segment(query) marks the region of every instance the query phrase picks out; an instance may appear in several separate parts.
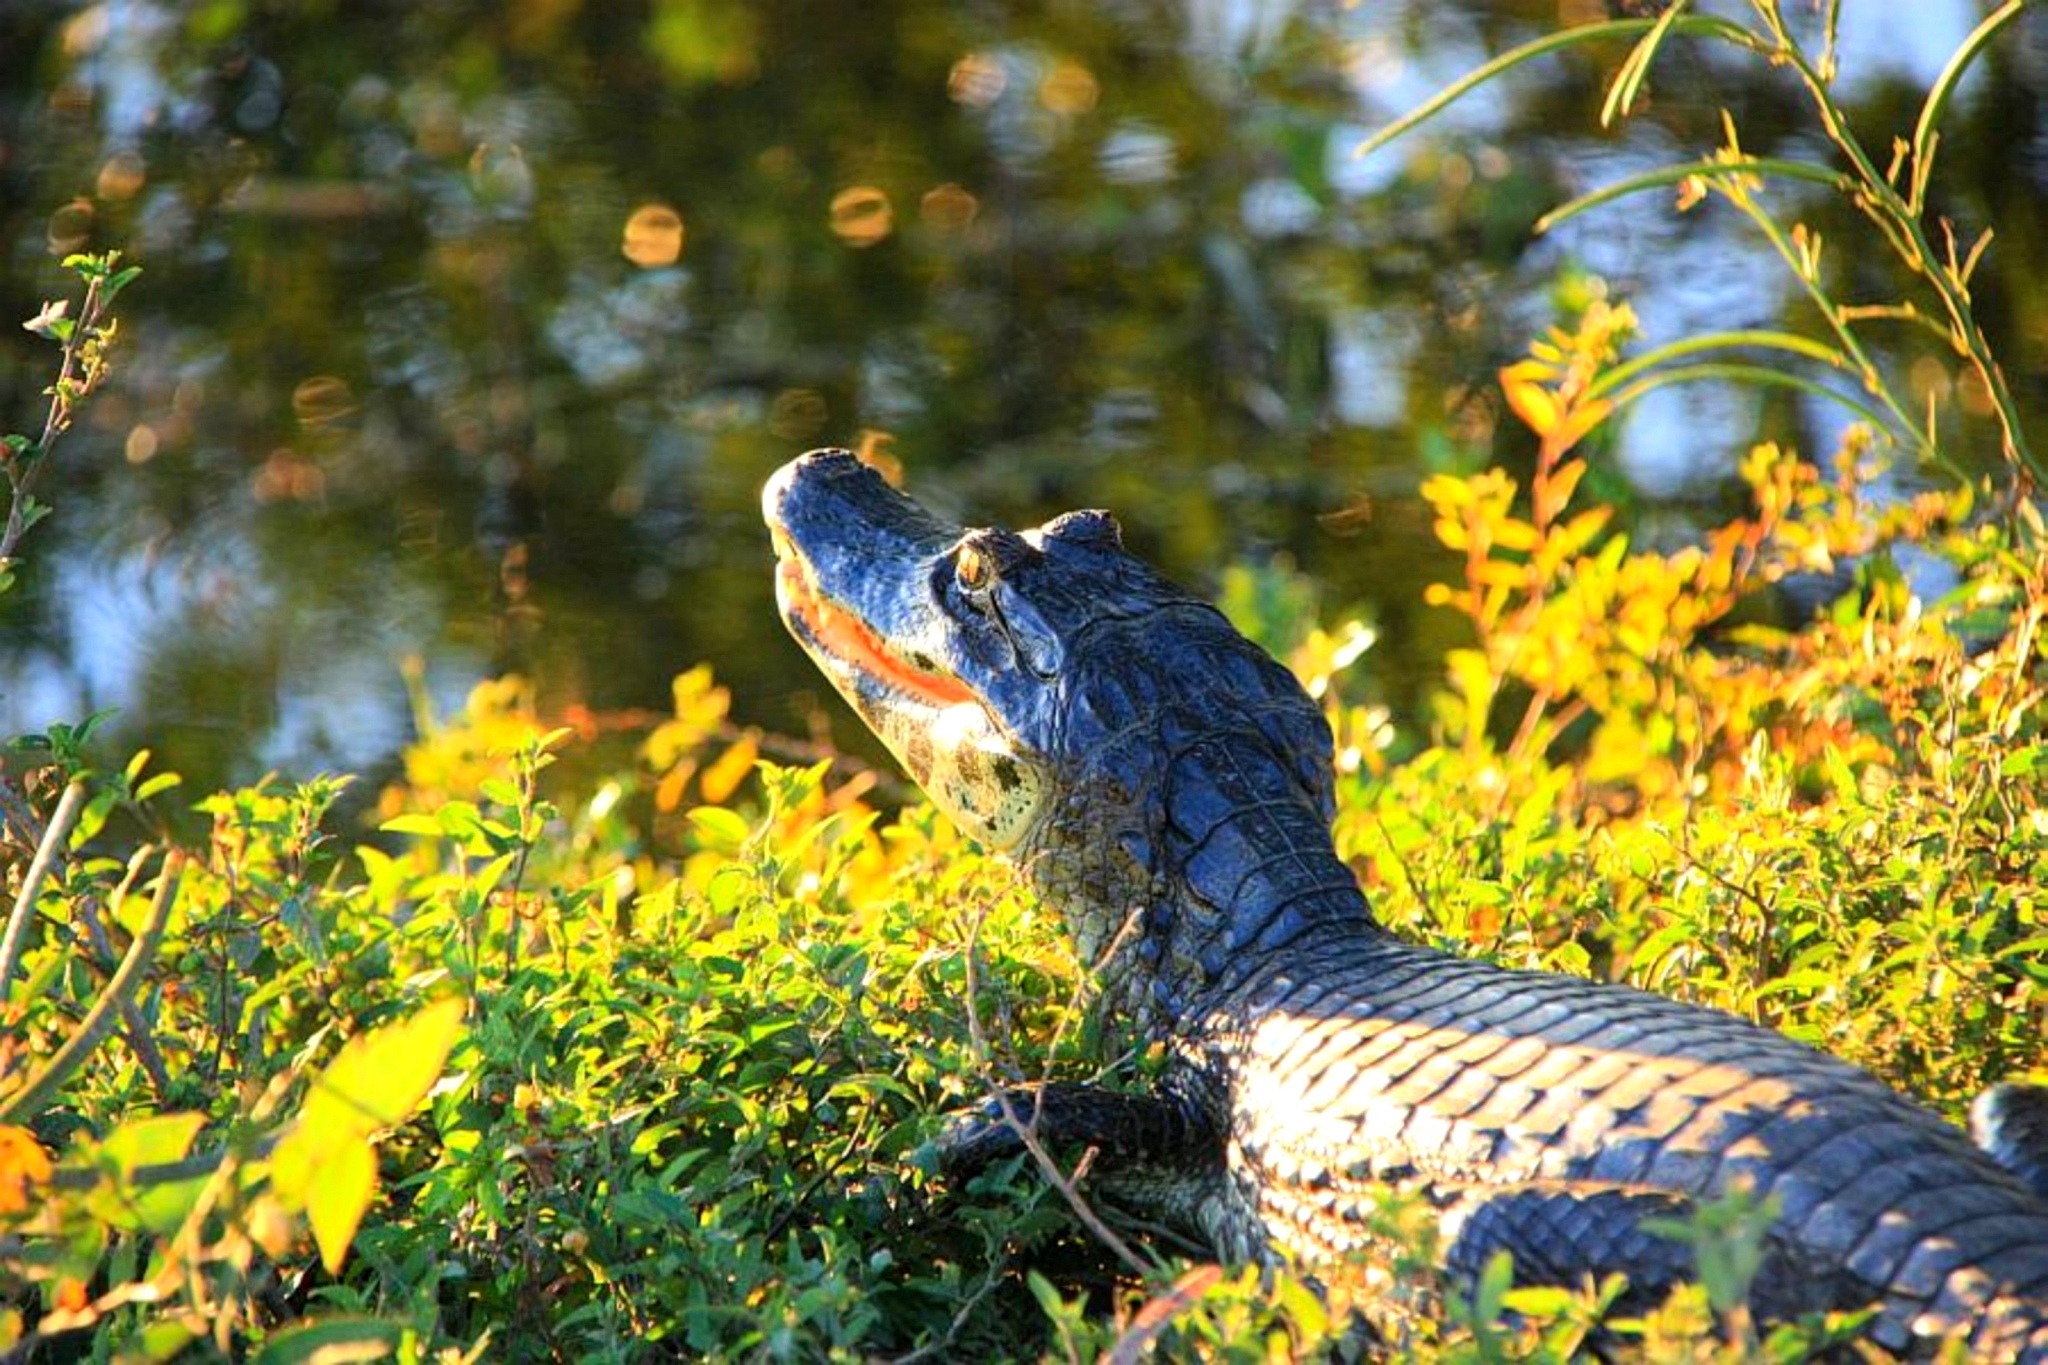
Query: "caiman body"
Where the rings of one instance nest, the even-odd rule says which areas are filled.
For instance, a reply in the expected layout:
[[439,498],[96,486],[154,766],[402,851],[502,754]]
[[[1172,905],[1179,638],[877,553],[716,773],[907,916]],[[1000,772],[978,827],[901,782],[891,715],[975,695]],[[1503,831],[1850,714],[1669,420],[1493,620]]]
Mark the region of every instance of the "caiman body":
[[[1767,1317],[1875,1306],[1869,1337],[1895,1353],[1922,1354],[1944,1338],[1966,1341],[1973,1358],[2048,1361],[2048,1201],[1941,1119],[1856,1068],[1734,1017],[1625,988],[1559,975],[1511,971],[1402,942],[1379,926],[1332,843],[1331,735],[1296,680],[1220,617],[1127,554],[1105,513],[1072,513],[1035,531],[966,530],[930,515],[845,452],[815,452],[780,470],[763,495],[779,556],[778,599],[789,628],[925,789],[967,832],[1006,854],[1064,914],[1115,1005],[1142,1013],[1173,1046],[1169,1077],[1152,1097],[1057,1085],[1032,1100],[1042,1136],[1098,1146],[1097,1181],[1124,1182],[1156,1218],[1196,1230],[1230,1260],[1287,1254],[1346,1299],[1366,1299],[1372,1212],[1389,1189],[1413,1191],[1437,1213],[1446,1270],[1464,1277],[1507,1249],[1523,1282],[1574,1284],[1617,1271],[1651,1295],[1692,1274],[1686,1247],[1645,1227],[1741,1186],[1779,1205],[1753,1303]],[[998,1150],[1008,1135],[991,1123],[964,1143]]]

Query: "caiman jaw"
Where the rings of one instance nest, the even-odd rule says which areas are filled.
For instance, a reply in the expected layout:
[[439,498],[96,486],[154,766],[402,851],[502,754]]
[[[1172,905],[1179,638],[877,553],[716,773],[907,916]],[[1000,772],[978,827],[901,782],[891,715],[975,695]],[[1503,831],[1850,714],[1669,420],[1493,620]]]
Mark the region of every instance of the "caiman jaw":
[[[938,806],[970,835],[997,850],[1015,849],[1039,821],[1047,788],[1038,767],[1025,759],[972,686],[945,666],[946,616],[930,595],[928,569],[958,541],[960,530],[937,521],[841,451],[807,455],[778,471],[764,490],[763,504],[778,562],[776,577],[778,609],[795,638]],[[854,600],[863,593],[876,600],[882,620],[860,610]]]
[[[834,604],[818,587],[806,561],[779,529],[773,536],[779,560],[776,579],[778,607],[798,639],[851,699],[855,692],[884,692],[892,697],[891,705],[916,705],[936,710],[974,701],[972,690],[948,674],[918,669],[891,651],[887,643],[854,612]],[[865,717],[869,707],[857,701]]]

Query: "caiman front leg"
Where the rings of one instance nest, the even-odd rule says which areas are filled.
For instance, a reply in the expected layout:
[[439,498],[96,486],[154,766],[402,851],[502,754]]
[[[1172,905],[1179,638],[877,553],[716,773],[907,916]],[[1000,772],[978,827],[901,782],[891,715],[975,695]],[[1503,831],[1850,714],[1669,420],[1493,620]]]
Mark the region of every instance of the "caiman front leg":
[[1126,1093],[1087,1083],[1057,1082],[1006,1091],[951,1127],[939,1140],[940,1168],[949,1181],[961,1185],[993,1164],[1028,1150],[1024,1135],[1080,1176],[1077,1184],[1083,1196],[1098,1195],[1112,1205],[1236,1262],[1268,1256],[1267,1247],[1246,1243],[1243,1199],[1226,1166],[1224,1135],[1212,1107],[1169,1079],[1156,1094]]

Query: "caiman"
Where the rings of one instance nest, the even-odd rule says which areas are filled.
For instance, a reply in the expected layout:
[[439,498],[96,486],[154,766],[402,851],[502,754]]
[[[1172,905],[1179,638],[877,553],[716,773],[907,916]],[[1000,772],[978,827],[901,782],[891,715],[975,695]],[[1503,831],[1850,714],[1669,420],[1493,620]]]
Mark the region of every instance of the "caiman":
[[[1658,1225],[1741,1187],[1774,1211],[1752,1305],[1766,1319],[1868,1307],[1867,1337],[1892,1353],[1923,1356],[1955,1340],[1975,1359],[2048,1362],[2048,1200],[1959,1129],[1855,1067],[1737,1017],[1614,984],[1500,967],[1402,941],[1379,924],[1329,834],[1335,799],[1331,731],[1296,679],[1214,610],[1126,553],[1111,515],[1078,510],[1025,533],[950,525],[844,451],[818,451],[781,468],[764,490],[781,614],[799,642],[936,804],[970,836],[1013,861],[1067,921],[1085,961],[1099,958],[1106,1003],[1139,1014],[1169,1045],[1165,1080],[1143,1095],[1063,1082],[1016,1098],[1047,1142],[1097,1147],[1090,1182],[1127,1183],[1154,1220],[1194,1230],[1228,1261],[1291,1259],[1335,1293],[1371,1298],[1372,1212],[1390,1190],[1412,1192],[1436,1217],[1443,1271],[1457,1284],[1505,1249],[1521,1282],[1573,1285],[1619,1272],[1642,1294],[1692,1278],[1691,1251]],[[990,1119],[955,1144],[987,1153],[1016,1135]]]

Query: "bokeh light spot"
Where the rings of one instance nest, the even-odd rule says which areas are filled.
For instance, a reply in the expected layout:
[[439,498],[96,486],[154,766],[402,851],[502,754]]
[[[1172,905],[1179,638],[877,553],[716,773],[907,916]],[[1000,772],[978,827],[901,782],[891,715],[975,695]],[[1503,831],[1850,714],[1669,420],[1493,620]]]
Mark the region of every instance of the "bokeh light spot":
[[675,209],[664,203],[650,203],[635,209],[625,224],[621,249],[628,260],[644,269],[674,265],[682,255],[686,234],[683,218]]
[[280,448],[273,451],[253,476],[252,492],[258,503],[303,502],[319,498],[325,491],[325,471],[288,448]]
[[973,223],[979,211],[979,203],[976,197],[958,184],[949,182],[929,190],[920,200],[920,215],[926,225],[943,232],[955,232],[963,230]]
[[858,248],[871,247],[888,237],[893,230],[893,209],[886,192],[872,186],[853,186],[842,190],[832,198],[830,209],[830,229],[849,245]]
[[302,425],[313,426],[333,424],[354,413],[359,405],[353,390],[344,379],[333,375],[318,375],[307,378],[295,386],[291,401],[296,418]]
[[129,431],[124,443],[124,457],[129,464],[138,465],[146,463],[154,457],[160,448],[160,442],[156,429],[146,424],[138,424]]
[[142,188],[146,181],[146,166],[141,154],[131,149],[114,152],[101,166],[96,181],[96,193],[103,199],[121,201],[132,199]]
[[814,389],[798,388],[781,391],[773,401],[768,423],[771,433],[781,440],[808,440],[823,429],[829,414],[825,397]]
[[1062,60],[1053,65],[1040,84],[1039,97],[1044,107],[1052,113],[1067,116],[1083,114],[1094,108],[1099,98],[1099,84],[1091,72],[1076,61]]
[[53,254],[66,255],[85,249],[91,240],[96,211],[90,201],[79,198],[57,209],[49,219],[47,234],[48,245]]
[[991,54],[983,52],[970,52],[957,60],[949,73],[948,94],[955,102],[977,109],[988,109],[999,100],[1007,84],[1007,75],[1001,62]]

